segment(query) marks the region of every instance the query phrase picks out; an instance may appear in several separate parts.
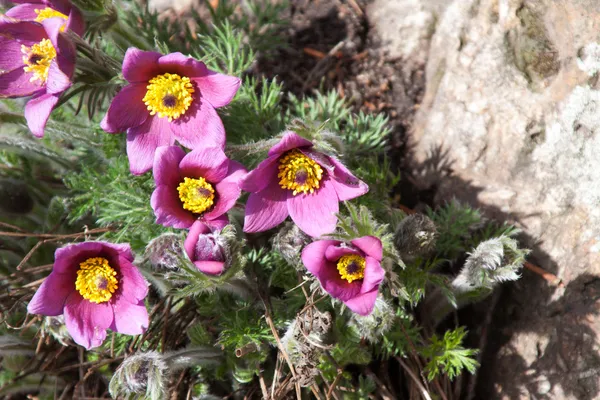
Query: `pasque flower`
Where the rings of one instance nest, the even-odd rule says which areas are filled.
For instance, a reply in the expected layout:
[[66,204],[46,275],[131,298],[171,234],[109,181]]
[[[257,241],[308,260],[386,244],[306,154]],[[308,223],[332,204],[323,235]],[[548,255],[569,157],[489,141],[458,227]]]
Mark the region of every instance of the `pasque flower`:
[[183,229],[190,228],[196,220],[210,221],[218,219],[234,206],[241,193],[239,182],[246,172],[243,166],[238,162],[228,159],[220,147],[205,147],[194,150],[187,154],[179,146],[167,146],[157,149],[153,170],[156,188],[151,197],[151,204],[157,218],[156,222],[165,226]]
[[228,239],[220,234],[220,230],[227,224],[227,220],[223,218],[211,221],[211,223],[207,224],[201,221],[196,221],[192,226],[184,243],[184,248],[189,258],[196,267],[202,272],[209,275],[218,275],[222,274],[231,262],[231,255],[229,249]]
[[224,148],[225,140],[225,132],[222,122],[215,109],[227,105],[235,95],[240,84],[240,78],[220,74],[208,69],[204,63],[178,53],[172,53],[164,56],[159,53],[130,48],[126,53],[123,64],[123,76],[130,84],[126,86],[115,96],[100,126],[109,133],[127,131],[127,150],[132,174],[141,174],[151,169],[156,149],[161,146],[169,146],[175,144],[175,139],[184,146],[191,149],[213,144]]
[[53,270],[37,291],[27,307],[29,313],[50,316],[64,315],[66,327],[75,342],[89,349],[101,345],[105,338],[107,329],[126,334],[134,335],[143,333],[148,325],[148,315],[143,301],[148,292],[147,284],[138,269],[132,264],[133,258],[129,245],[125,244],[113,244],[105,242],[85,242],[71,245],[56,250]]
[[262,162],[242,180],[241,188],[251,193],[247,202],[244,228],[244,232],[256,232],[268,230],[281,223],[289,215],[296,224],[307,234],[314,237],[333,232],[337,222],[336,214],[339,210],[339,201],[349,200],[364,194],[368,191],[368,186],[357,178],[340,162],[334,158],[314,150],[313,143],[291,131],[287,131],[279,142],[269,150],[268,158]]
[[380,284],[384,278],[385,272],[381,266],[383,253],[382,242],[377,238],[370,235],[352,240],[349,245],[336,240],[329,240],[315,241],[304,248],[301,256],[303,263],[310,272],[317,277],[325,291],[345,304],[351,310],[360,315],[368,315],[373,311]]
[[0,97],[19,97],[32,96],[25,107],[24,114],[29,128],[36,137],[43,137],[46,123],[61,94],[71,86],[71,79],[75,66],[75,49],[73,45],[61,31],[65,19],[56,17],[46,19],[40,23],[14,20],[5,18],[0,21]]
[[4,15],[17,20],[28,21],[42,22],[50,18],[59,18],[63,20],[61,30],[71,30],[81,36],[84,32],[85,28],[85,23],[81,12],[67,0],[12,0],[13,3],[19,3],[18,5],[8,10]]

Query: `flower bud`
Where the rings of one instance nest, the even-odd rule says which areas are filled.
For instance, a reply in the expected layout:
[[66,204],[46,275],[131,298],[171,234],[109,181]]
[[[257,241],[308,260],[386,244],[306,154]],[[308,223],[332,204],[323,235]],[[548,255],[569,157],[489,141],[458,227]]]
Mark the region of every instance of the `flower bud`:
[[145,252],[145,257],[149,260],[152,267],[156,269],[162,269],[162,268],[173,271],[179,270],[179,259],[183,254],[181,238],[178,234],[170,233],[165,233],[150,241],[147,246]]
[[157,352],[152,351],[145,353],[140,353],[127,358],[123,362],[116,371],[111,380],[109,386],[110,393],[113,398],[117,398],[121,396],[126,397],[134,393],[141,394],[145,394],[146,398],[158,400],[164,398],[165,392],[165,376],[168,367],[161,354]]
[[348,324],[357,330],[361,337],[365,338],[371,342],[378,342],[384,334],[390,330],[394,324],[396,316],[393,308],[382,296],[378,296],[372,313],[366,316],[362,316],[354,313]]
[[308,235],[301,231],[297,225],[291,222],[287,222],[279,231],[273,240],[274,247],[283,257],[289,264],[301,270],[305,270],[302,264],[300,256],[302,248],[312,241]]
[[44,334],[48,334],[64,346],[67,346],[72,343],[71,337],[66,327],[63,314],[58,316],[45,317],[43,323],[42,330]]
[[208,275],[221,275],[231,264],[232,258],[230,241],[235,237],[230,228],[225,234],[225,231],[209,225],[201,221],[196,221],[191,227],[184,244],[185,251],[192,262],[199,270]]
[[419,256],[425,255],[434,249],[436,243],[437,231],[435,224],[430,218],[422,214],[414,214],[408,216],[401,221],[398,226],[394,238],[394,243],[402,258],[413,258]]

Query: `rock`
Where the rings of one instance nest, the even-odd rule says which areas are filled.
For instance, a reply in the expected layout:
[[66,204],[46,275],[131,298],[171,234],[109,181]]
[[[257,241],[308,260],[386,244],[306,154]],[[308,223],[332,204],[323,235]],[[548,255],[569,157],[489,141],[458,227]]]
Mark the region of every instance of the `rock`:
[[[415,180],[425,189],[436,188],[436,202],[440,203],[454,197],[482,208],[489,216],[514,222],[524,230],[526,243],[534,250],[532,260],[564,281],[565,289],[555,288],[526,270],[522,281],[507,288],[506,305],[497,311],[506,335],[483,366],[478,392],[480,398],[526,398],[585,399],[600,398],[600,359],[597,342],[600,323],[597,311],[597,297],[590,297],[589,291],[599,285],[600,263],[600,88],[597,74],[600,68],[600,48],[599,41],[600,1],[590,0],[452,0],[445,7],[435,0],[376,0],[368,15],[391,56],[405,58],[408,65],[426,62],[426,87],[423,100],[413,120],[412,135],[416,163],[431,166],[431,154],[441,156],[444,170],[427,168]],[[433,29],[422,21],[436,21]],[[382,26],[395,19],[395,26]]]

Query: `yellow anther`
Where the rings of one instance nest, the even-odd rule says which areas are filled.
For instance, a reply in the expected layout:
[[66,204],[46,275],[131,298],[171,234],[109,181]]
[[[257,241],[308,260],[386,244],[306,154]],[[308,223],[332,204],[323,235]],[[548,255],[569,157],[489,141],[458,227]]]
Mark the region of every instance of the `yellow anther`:
[[282,188],[292,190],[294,196],[301,192],[305,193],[312,193],[320,187],[320,181],[323,176],[323,171],[320,165],[297,149],[295,149],[286,153],[279,161],[279,170],[278,177],[280,178],[279,183]]
[[338,260],[337,264],[337,268],[339,272],[342,279],[346,279],[350,283],[355,280],[364,278],[364,274],[365,266],[366,262],[364,258],[358,255],[352,254],[343,256]]
[[213,186],[202,177],[197,179],[185,177],[183,182],[180,183],[177,189],[179,194],[179,198],[183,204],[183,208],[194,213],[201,214],[212,206],[214,202],[215,193]]
[[149,81],[146,94],[143,99],[143,101],[152,115],[158,114],[159,117],[168,117],[169,121],[178,118],[186,112],[193,100],[193,96],[194,90],[193,85],[188,77],[182,77],[176,74],[165,73],[165,74],[156,76]]
[[30,82],[38,80],[43,84],[46,82],[50,65],[52,61],[56,56],[56,51],[49,39],[43,39],[41,42],[37,43],[30,47],[23,45],[21,46],[21,50],[24,55],[23,57],[23,61],[25,65],[24,70],[26,72],[32,72],[33,76],[31,77]]
[[[35,21],[40,23],[47,19],[52,18],[58,17],[63,19],[66,21],[68,20],[68,16],[64,14],[49,7],[47,7],[43,10],[37,9],[34,10],[37,15],[35,19]],[[66,27],[66,23],[61,27],[60,31],[64,31]]]
[[79,264],[80,268],[77,272],[77,278],[75,286],[78,291],[83,297],[91,302],[98,303],[102,303],[110,300],[113,294],[118,289],[118,281],[116,277],[117,273],[113,268],[111,268],[107,259],[100,257],[94,257],[86,260]]

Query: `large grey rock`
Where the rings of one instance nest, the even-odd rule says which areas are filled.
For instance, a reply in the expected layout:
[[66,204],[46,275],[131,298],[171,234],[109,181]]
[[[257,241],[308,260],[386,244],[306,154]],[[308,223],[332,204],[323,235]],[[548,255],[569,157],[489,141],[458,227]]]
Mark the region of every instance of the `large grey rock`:
[[[508,321],[504,331],[510,339],[499,347],[492,373],[485,376],[496,398],[600,399],[600,373],[598,300],[600,296],[600,97],[598,74],[600,68],[600,1],[593,0],[452,0],[444,7],[434,0],[376,0],[370,10],[371,23],[392,55],[426,61],[426,86],[424,98],[414,119],[412,129],[416,160],[423,163],[434,154],[444,154],[453,167],[451,176],[427,170],[417,181],[424,187],[437,186],[437,201],[457,197],[481,207],[492,216],[515,221],[526,233],[536,262],[562,279],[566,288],[555,288],[527,273],[523,281],[511,289],[510,310],[501,309]],[[434,21],[435,25],[424,28],[423,20]],[[393,25],[384,25],[394,17],[400,21]]]

